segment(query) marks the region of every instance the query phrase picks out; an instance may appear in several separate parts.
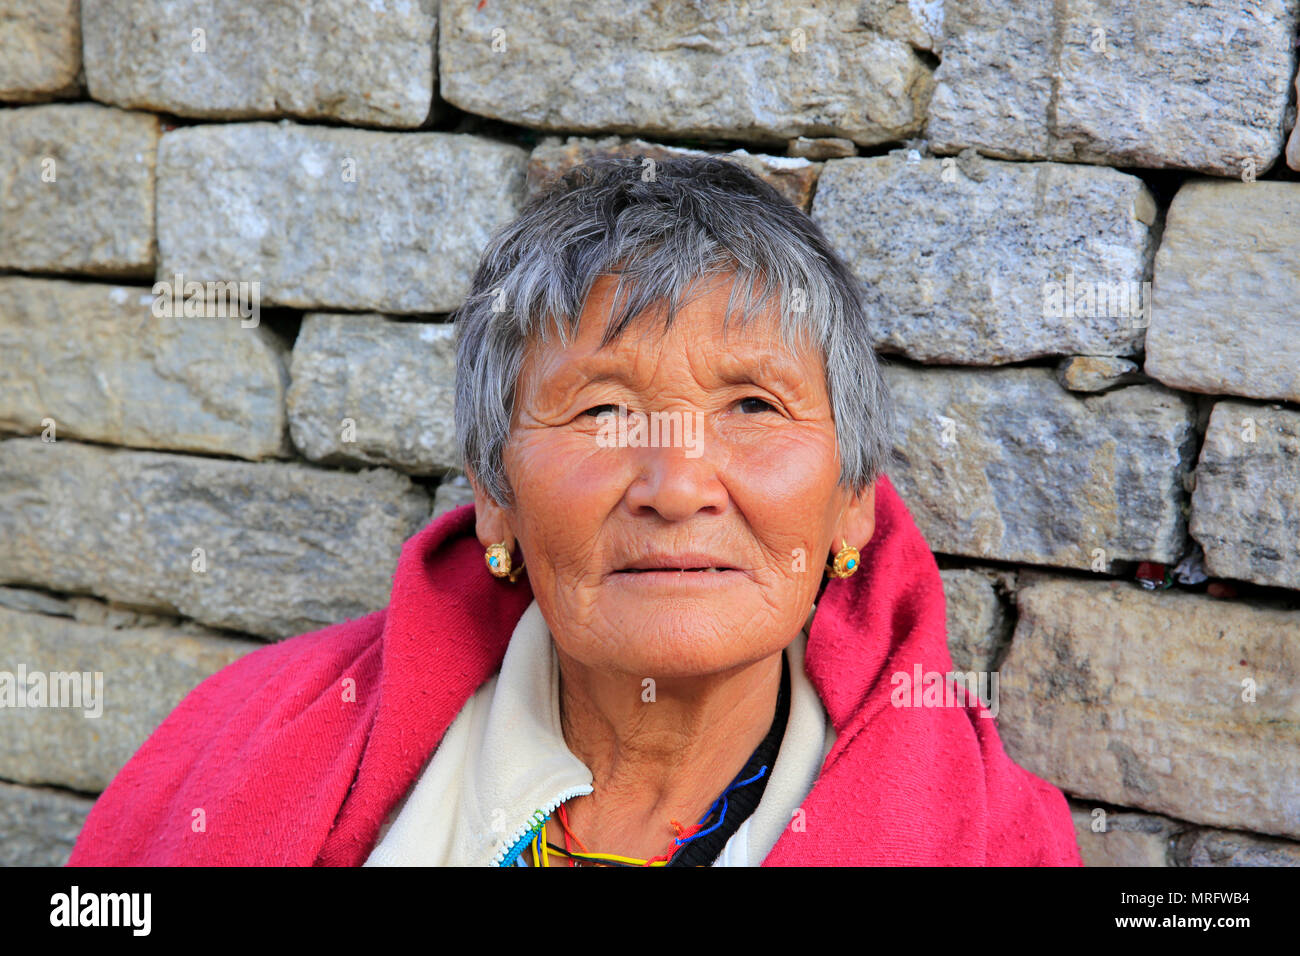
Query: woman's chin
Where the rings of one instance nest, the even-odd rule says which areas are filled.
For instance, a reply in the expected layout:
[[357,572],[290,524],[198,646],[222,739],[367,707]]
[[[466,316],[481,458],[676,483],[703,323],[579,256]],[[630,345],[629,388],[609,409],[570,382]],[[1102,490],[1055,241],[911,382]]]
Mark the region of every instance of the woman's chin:
[[702,677],[720,673],[760,660],[781,650],[788,643],[756,632],[752,614],[725,614],[687,602],[674,601],[632,610],[621,618],[623,625],[613,629],[608,638],[595,646],[569,648],[569,654],[592,668],[660,680]]

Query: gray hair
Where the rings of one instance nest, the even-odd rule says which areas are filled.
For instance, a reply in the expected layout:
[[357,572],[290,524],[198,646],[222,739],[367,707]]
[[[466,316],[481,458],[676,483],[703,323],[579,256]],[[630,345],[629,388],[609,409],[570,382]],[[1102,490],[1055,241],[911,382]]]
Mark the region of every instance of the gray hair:
[[[517,218],[494,233],[479,261],[467,299],[455,314],[456,344],[455,426],[463,465],[492,499],[504,507],[514,502],[502,461],[526,349],[554,323],[563,344],[575,336],[587,296],[597,277],[616,274],[619,279],[601,345],[614,341],[644,311],[666,301],[665,330],[670,326],[690,285],[704,276],[736,273],[722,326],[725,336],[738,288],[746,288],[742,327],[779,292],[781,340],[793,351],[810,341],[821,352],[842,465],[839,485],[860,494],[882,473],[892,451],[893,407],[874,352],[863,288],[811,218],[762,180],[733,161],[703,156],[656,160],[605,157],[573,168],[525,204]],[[752,295],[756,278],[763,283],[757,303]]]

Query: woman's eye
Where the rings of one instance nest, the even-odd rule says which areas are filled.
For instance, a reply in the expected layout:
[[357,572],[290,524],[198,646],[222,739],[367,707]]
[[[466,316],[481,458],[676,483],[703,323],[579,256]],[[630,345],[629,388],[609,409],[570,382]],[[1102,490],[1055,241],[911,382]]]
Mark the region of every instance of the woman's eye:
[[775,406],[763,399],[755,396],[751,396],[743,399],[739,403],[743,406],[747,403],[758,403],[759,407],[753,410],[759,412],[769,410],[776,411]]
[[617,411],[617,406],[610,404],[605,404],[592,407],[583,412],[580,417],[590,415],[597,416],[607,410]]

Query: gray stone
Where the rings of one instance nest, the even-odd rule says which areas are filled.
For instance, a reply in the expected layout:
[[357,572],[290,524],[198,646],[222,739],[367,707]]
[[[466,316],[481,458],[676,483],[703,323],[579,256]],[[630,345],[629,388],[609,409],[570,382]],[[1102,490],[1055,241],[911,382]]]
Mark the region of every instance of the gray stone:
[[432,516],[435,519],[452,510],[465,504],[472,504],[474,501],[473,490],[464,474],[457,474],[444,479],[438,486],[435,492]]
[[1280,836],[1300,837],[1300,640],[1300,611],[1259,607],[1178,591],[1146,591],[1128,582],[1045,578],[1025,585],[1017,594],[1019,618],[1009,654],[1001,667],[999,729],[1007,753],[1025,768],[1080,798],[1133,807],[1209,826],[1247,829]]
[[980,180],[969,178],[955,158],[932,159],[897,151],[887,156],[829,161],[822,170],[811,214],[865,285],[875,321],[874,345],[886,352],[900,352],[918,361],[957,364],[999,364],[1055,354],[1130,355],[1141,347],[1145,325],[1143,283],[1149,275],[1155,202],[1140,179],[1114,170],[1063,164],[979,163]]
[[1236,402],[1217,402],[1213,408],[1197,466],[1189,531],[1204,548],[1206,570],[1212,575],[1252,581],[1263,584],[1300,589],[1300,411]]
[[1298,0],[1260,0],[1247,5],[1230,0],[945,0],[942,64],[937,68],[927,130],[934,151],[946,154],[970,147],[1000,158],[1064,160],[1125,166],[1182,168],[1229,176],[1264,172],[1280,155],[1290,82],[1295,69],[1294,39],[1300,11]]
[[154,170],[160,127],[157,117],[87,103],[43,105],[0,111],[0,269],[124,276],[152,276],[154,263]]
[[643,172],[652,168],[644,160],[658,161],[666,158],[712,156],[741,165],[772,186],[788,200],[806,211],[810,207],[821,165],[803,158],[752,154],[742,149],[724,153],[706,153],[700,150],[664,146],[639,139],[625,140],[614,135],[600,140],[570,136],[562,143],[558,137],[547,137],[535,148],[530,156],[526,190],[529,198],[540,191],[549,181],[573,167],[597,158],[621,157],[642,159]]
[[1185,548],[1184,482],[1195,448],[1194,408],[1186,398],[1159,386],[1135,386],[1083,397],[1062,390],[1052,369],[1026,367],[1000,370],[921,369],[886,364],[883,371],[897,407],[896,464],[888,471],[931,547],[938,552],[1107,572],[1115,560],[1176,562]]
[[823,137],[819,138],[797,137],[787,143],[787,156],[798,157],[816,161],[821,161],[834,158],[844,158],[856,155],[856,145],[850,140],[837,137]]
[[245,462],[17,438],[0,442],[0,541],[0,581],[96,595],[133,607],[185,615],[207,625],[275,638],[291,636],[378,610],[387,604],[401,544],[429,520],[429,497],[406,477],[380,468],[358,473],[336,472],[298,464]]
[[1173,387],[1215,394],[1227,393],[1257,398],[1300,401],[1300,241],[1300,183],[1271,181],[1248,183],[1193,181],[1183,186],[1173,198],[1160,248],[1155,259],[1153,308],[1146,341],[1145,373]]
[[6,0],[0,8],[0,101],[33,102],[76,94],[79,88],[78,77],[81,66],[81,40],[78,0]]
[[31,589],[12,587],[0,587],[0,607],[12,610],[68,618],[81,623],[109,629],[134,628],[165,628],[173,632],[206,636],[212,634],[211,630],[193,621],[167,614],[120,606],[84,595],[74,594],[59,594]]
[[[7,704],[0,712],[0,778],[27,784],[53,784],[85,792],[100,792],[184,696],[206,677],[263,644],[210,634],[199,636],[162,628],[110,628],[84,624],[64,618],[0,609],[0,699]],[[37,707],[31,696],[36,686],[44,687],[44,700]]]
[[310,3],[245,3],[238,0],[82,0],[87,82],[92,98],[115,105],[211,119],[230,119],[293,116],[375,126],[408,128],[422,125],[430,111],[435,71],[436,0],[400,0],[394,3],[358,3],[353,0],[314,0]]
[[1069,356],[1061,361],[1057,368],[1057,377],[1063,387],[1071,391],[1090,392],[1100,392],[1119,386],[1131,384],[1141,381],[1143,377],[1136,362],[1125,359],[1107,356]]
[[0,782],[0,867],[60,867],[66,864],[85,819],[94,803],[93,799],[52,789],[27,787]]
[[238,318],[154,316],[155,299],[149,288],[10,277],[0,281],[0,429],[27,434],[42,433],[46,419],[53,419],[56,438],[79,438],[109,444],[221,454],[256,459],[290,454],[283,400],[287,386],[286,350],[281,340],[264,326],[244,328]]
[[[1286,158],[1287,164],[1291,169],[1300,171],[1300,122],[1292,130],[1286,151]],[[1298,72],[1295,86],[1297,98],[1300,98],[1300,72]]]
[[283,123],[201,124],[165,134],[159,149],[158,224],[162,277],[182,272],[188,281],[259,281],[263,304],[401,313],[453,311],[463,301],[480,254],[494,230],[515,217],[523,193],[527,153],[516,146],[466,135],[439,133],[386,133]]
[[310,314],[305,316],[293,352],[288,410],[294,444],[307,459],[334,464],[380,464],[417,474],[435,474],[460,466],[454,419],[455,354],[454,325],[402,322],[377,315]]
[[991,576],[972,569],[945,569],[940,572],[946,599],[947,640],[954,667],[959,672],[977,671],[992,672],[996,667],[998,655],[1010,636],[1010,623]]
[[1165,867],[1173,865],[1170,858],[1175,839],[1188,825],[1167,818],[1141,813],[1108,811],[1103,808],[1072,802],[1071,809],[1077,839],[1084,865],[1092,867]]
[[1269,837],[1231,831],[1198,829],[1180,836],[1174,850],[1175,858],[1179,866],[1214,867],[1300,867],[1300,843]]
[[0,587],[0,608],[59,616],[73,617],[67,598],[32,589],[8,587]]
[[866,145],[903,139],[920,131],[933,84],[930,68],[913,47],[931,40],[924,18],[896,11],[892,2],[792,8],[778,0],[756,0],[741,7],[601,1],[560,4],[526,0],[505,8],[492,3],[444,5],[439,26],[440,95],[467,112],[543,130],[721,138],[776,145],[796,136],[838,136]]
[[916,49],[934,52],[939,52],[943,30],[943,0],[860,0],[856,13],[859,23],[873,30],[904,39]]

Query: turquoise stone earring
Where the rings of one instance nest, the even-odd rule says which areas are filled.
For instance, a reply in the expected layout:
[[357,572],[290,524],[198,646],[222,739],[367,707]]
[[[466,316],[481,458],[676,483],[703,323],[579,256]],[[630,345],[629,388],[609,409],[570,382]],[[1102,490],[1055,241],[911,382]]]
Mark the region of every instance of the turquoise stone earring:
[[842,579],[850,576],[858,570],[861,559],[859,550],[848,545],[842,537],[842,548],[835,556],[832,564],[826,565],[826,572],[833,577]]
[[508,578],[511,583],[516,582],[518,577],[523,571],[523,561],[512,570],[512,563],[509,550],[505,547],[504,542],[499,542],[488,547],[485,552],[485,560],[491,575],[500,578]]

